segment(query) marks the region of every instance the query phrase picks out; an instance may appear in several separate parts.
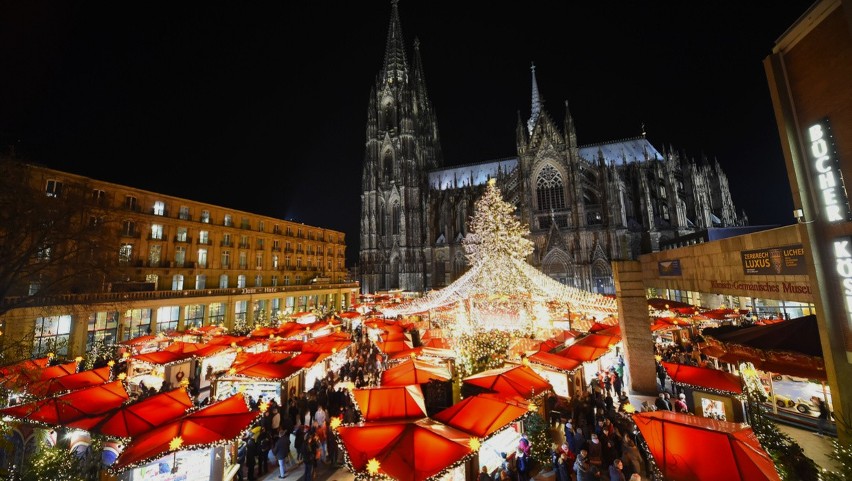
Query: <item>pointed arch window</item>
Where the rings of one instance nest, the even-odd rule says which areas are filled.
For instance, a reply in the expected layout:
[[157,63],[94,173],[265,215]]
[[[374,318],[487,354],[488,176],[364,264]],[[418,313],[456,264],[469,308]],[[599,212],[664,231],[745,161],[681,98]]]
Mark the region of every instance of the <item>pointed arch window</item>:
[[392,207],[392,231],[393,235],[399,235],[400,233],[401,215],[401,211],[400,206],[398,201],[395,201]]
[[384,180],[387,181],[391,180],[393,172],[393,162],[391,153],[389,151],[384,155],[382,163],[383,165],[383,170]]
[[376,219],[378,234],[383,237],[386,233],[385,227],[386,217],[384,202],[379,204],[378,212],[377,221]]
[[546,165],[539,173],[536,182],[536,194],[538,209],[539,211],[560,210],[565,208],[565,201],[564,184],[560,172],[555,169],[552,165]]

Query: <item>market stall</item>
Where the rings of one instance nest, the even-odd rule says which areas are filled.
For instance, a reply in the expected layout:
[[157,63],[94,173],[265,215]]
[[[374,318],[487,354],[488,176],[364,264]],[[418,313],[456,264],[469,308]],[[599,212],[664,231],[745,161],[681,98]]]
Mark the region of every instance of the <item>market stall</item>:
[[746,410],[742,381],[739,376],[721,370],[666,362],[661,363],[676,387],[680,388],[686,395],[686,401],[691,413],[701,417],[738,422],[744,422]]
[[124,473],[126,481],[198,481],[231,479],[239,467],[235,458],[237,445],[242,433],[258,419],[261,413],[249,409],[245,397],[239,393],[136,436],[125,446],[110,469],[115,473]]
[[633,413],[633,419],[647,445],[656,467],[666,479],[686,479],[698,481],[781,481],[772,459],[761,446],[751,428],[747,424],[733,423],[666,411]]

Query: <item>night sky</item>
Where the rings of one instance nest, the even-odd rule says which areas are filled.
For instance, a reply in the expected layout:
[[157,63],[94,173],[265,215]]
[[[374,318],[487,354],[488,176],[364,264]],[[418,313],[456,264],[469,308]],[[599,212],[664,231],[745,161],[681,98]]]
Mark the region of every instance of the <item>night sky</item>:
[[[324,2],[142,2],[41,2],[28,0],[0,4],[0,144],[13,144],[26,160],[93,178],[346,232],[348,265],[357,260],[361,177],[369,93],[382,66],[391,7],[390,1]],[[546,110],[561,126],[567,99],[581,145],[638,136],[644,123],[648,138],[659,150],[670,145],[696,158],[717,158],[729,177],[734,203],[749,216],[752,225],[791,225],[792,202],[763,65],[775,42],[809,7],[812,1],[614,2],[523,2],[402,0],[399,6],[403,34],[408,47],[419,37],[428,91],[437,115],[446,166],[515,156],[515,133],[518,111],[526,122],[530,107],[530,63],[534,63]]]

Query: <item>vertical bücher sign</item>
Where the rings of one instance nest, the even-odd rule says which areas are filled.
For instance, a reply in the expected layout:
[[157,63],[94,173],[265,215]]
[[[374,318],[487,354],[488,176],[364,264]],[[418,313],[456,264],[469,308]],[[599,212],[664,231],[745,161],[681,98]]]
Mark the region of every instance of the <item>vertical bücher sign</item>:
[[814,175],[812,178],[813,186],[824,220],[831,223],[850,220],[850,212],[847,194],[839,166],[839,160],[836,153],[830,125],[827,118],[810,126],[806,131],[807,149]]
[[802,244],[791,245],[754,250],[742,251],[741,255],[744,275],[806,275],[807,271],[805,262],[804,249]]

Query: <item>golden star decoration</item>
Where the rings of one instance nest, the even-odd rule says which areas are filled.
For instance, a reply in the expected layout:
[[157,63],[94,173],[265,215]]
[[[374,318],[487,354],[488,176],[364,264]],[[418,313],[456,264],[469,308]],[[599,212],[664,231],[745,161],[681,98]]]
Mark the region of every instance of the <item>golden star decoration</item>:
[[475,452],[479,450],[481,446],[481,441],[476,437],[471,437],[469,440],[469,445],[471,449]]
[[380,468],[380,464],[378,460],[374,458],[373,458],[368,461],[367,466],[367,472],[371,475],[377,475]]
[[330,421],[330,426],[332,430],[333,430],[340,426],[342,422],[340,418],[338,417],[332,417]]
[[171,451],[175,451],[180,449],[183,443],[183,441],[182,437],[178,436],[174,438],[169,442],[169,450]]

